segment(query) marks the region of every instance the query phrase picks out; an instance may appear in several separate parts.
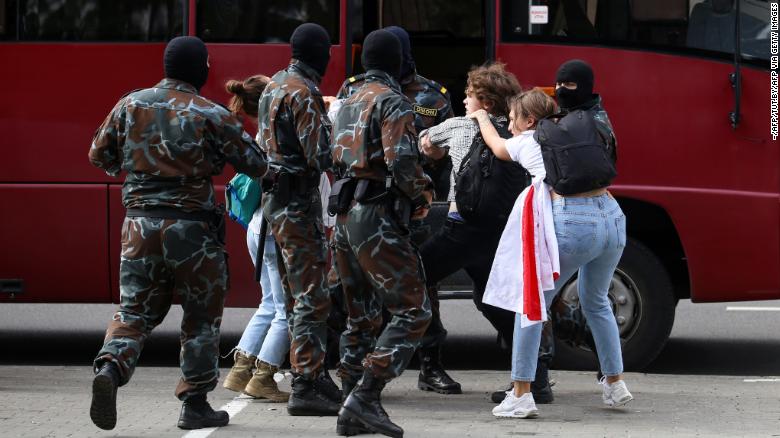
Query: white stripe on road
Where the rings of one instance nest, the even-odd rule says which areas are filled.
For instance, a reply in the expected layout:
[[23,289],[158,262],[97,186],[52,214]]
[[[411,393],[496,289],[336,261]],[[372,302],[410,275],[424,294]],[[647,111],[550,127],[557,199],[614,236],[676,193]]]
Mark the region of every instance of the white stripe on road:
[[[245,398],[241,399],[237,398],[217,410],[226,410],[231,419],[247,406],[252,398]],[[217,427],[201,429],[191,431],[185,434],[183,438],[205,438],[218,429]]]
[[748,383],[752,383],[773,382],[780,382],[780,378],[761,378],[757,379],[744,379],[743,382]]
[[737,306],[729,306],[725,309],[728,311],[780,311],[780,307],[755,307],[743,306],[745,307]]

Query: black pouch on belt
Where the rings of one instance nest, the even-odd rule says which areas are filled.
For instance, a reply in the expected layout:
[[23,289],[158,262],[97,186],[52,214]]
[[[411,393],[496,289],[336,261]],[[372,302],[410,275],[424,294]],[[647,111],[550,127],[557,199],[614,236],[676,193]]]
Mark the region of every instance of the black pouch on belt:
[[354,198],[356,184],[354,178],[345,178],[337,181],[332,185],[329,197],[327,210],[329,215],[333,216],[339,214],[347,213]]

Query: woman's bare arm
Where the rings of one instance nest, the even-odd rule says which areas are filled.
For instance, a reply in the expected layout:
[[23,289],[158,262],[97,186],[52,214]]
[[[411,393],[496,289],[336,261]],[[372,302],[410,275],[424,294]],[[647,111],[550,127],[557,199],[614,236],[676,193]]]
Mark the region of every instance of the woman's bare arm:
[[506,161],[510,161],[512,160],[506,148],[506,140],[501,137],[498,133],[490,120],[488,113],[484,110],[478,110],[468,115],[468,117],[476,119],[478,122],[482,136],[486,144],[499,159]]

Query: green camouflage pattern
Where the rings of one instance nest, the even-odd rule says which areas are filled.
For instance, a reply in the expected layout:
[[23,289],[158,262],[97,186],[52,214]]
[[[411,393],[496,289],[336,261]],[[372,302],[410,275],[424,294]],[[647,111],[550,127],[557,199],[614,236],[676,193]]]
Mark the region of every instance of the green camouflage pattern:
[[378,181],[384,183],[387,176],[392,176],[394,187],[412,200],[414,205],[428,205],[423,196],[424,192],[432,195],[432,183],[421,167],[421,155],[417,146],[417,140],[411,103],[401,94],[400,85],[388,74],[379,70],[371,70],[366,73],[365,84],[351,96],[344,100],[336,116],[333,129],[333,160],[336,173],[345,177],[353,177]]
[[122,386],[130,380],[146,340],[154,328],[161,323],[168,312],[175,294],[179,296],[183,310],[180,361],[182,375],[174,393],[183,401],[192,395],[211,391],[217,384],[220,327],[226,293],[229,287],[227,259],[215,225],[204,222],[141,217],[125,219],[122,229],[120,273],[120,305],[108,327],[104,345],[93,362],[96,371],[107,361],[114,362],[119,368]]
[[[408,228],[399,223],[394,212],[390,211],[389,202],[355,203],[348,213],[338,215],[333,239],[334,263],[340,279],[348,314],[347,329],[343,332],[340,344],[341,362],[338,375],[358,377],[366,368],[381,379],[388,380],[400,375],[409,363],[431,318],[430,302],[426,296],[424,274],[418,251],[411,242]],[[415,205],[426,205],[425,195],[432,192],[431,179],[423,173],[420,154],[417,147],[413,113],[410,103],[401,93],[400,86],[390,75],[378,70],[369,70],[364,85],[342,103],[335,120],[333,154],[334,166],[340,175],[385,182],[386,176],[392,176],[395,190],[411,199]],[[381,330],[383,306],[392,316],[385,329]]]
[[[449,91],[440,84],[415,73],[400,80],[402,92],[410,101],[414,115],[414,123],[418,133],[425,129],[437,125],[447,119],[454,116]],[[337,95],[337,99],[345,99],[355,93],[365,82],[366,74],[361,74],[348,78],[342,85]]]
[[225,108],[200,96],[191,84],[166,77],[152,88],[135,91],[121,98],[96,132],[89,153],[90,162],[112,176],[118,176],[122,170],[128,172],[123,187],[123,203],[126,208],[143,208],[170,207],[189,212],[216,209],[215,195],[211,177],[221,173],[227,161],[238,171],[251,176],[263,176],[268,168],[265,157],[249,135],[244,130],[240,121]]
[[[422,265],[416,248],[411,244],[407,230],[398,225],[385,203],[369,204],[356,203],[349,212],[338,216],[335,231],[335,263],[341,281],[348,314],[347,327],[342,334],[340,345],[341,360],[338,372],[339,377],[349,376],[357,378],[367,369],[380,379],[389,380],[398,376],[404,371],[420,343],[422,337],[431,320],[431,306],[425,291],[425,283]],[[384,306],[392,317],[382,332],[382,310]]]
[[258,121],[260,146],[268,155],[271,167],[277,170],[283,170],[298,175],[318,175],[331,167],[330,140],[331,124],[327,116],[323,99],[318,85],[322,79],[314,70],[301,61],[293,60],[287,68],[276,73],[264,90],[260,98],[258,109]]
[[315,187],[308,195],[294,194],[286,204],[277,200],[277,196],[272,192],[266,194],[263,207],[263,212],[277,243],[277,260],[286,301],[287,319],[291,335],[290,361],[293,372],[308,378],[314,378],[322,371],[326,352],[328,326],[327,322],[331,307],[326,278],[327,270],[327,251],[322,218],[322,209],[319,190]]

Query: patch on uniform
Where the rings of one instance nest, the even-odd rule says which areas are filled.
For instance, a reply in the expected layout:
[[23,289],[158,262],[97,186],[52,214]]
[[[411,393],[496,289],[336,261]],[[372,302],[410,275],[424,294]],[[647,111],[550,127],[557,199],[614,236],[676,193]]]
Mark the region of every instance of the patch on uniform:
[[438,113],[438,110],[434,108],[428,108],[420,106],[415,104],[414,106],[413,104],[413,111],[424,116],[436,117]]
[[440,89],[440,91],[442,94],[446,94],[447,93],[447,89],[446,88],[442,86]]
[[347,80],[351,83],[354,83],[356,81],[356,77],[354,76],[351,77]]

